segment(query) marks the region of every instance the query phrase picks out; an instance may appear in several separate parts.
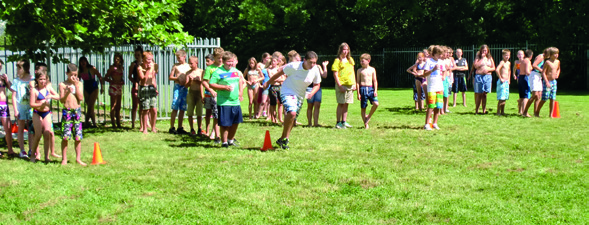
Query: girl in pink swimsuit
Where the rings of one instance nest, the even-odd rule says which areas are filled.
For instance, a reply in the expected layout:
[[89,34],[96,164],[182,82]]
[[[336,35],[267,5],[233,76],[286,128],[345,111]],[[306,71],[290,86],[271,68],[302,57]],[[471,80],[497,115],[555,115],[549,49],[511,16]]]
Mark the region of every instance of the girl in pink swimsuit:
[[105,76],[105,81],[109,82],[110,85],[109,90],[111,108],[110,111],[110,115],[112,127],[121,127],[121,115],[120,117],[122,95],[124,82],[123,77],[123,64],[124,62],[121,53],[115,53],[114,58],[114,63],[110,67],[107,72]]

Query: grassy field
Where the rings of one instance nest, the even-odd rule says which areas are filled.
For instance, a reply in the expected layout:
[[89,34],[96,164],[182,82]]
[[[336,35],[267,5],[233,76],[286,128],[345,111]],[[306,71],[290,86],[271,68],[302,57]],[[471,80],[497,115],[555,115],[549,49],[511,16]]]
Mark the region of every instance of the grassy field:
[[[93,142],[99,142],[106,165],[82,167],[74,163],[74,153],[70,147],[68,165],[32,163],[15,158],[3,157],[0,162],[0,224],[26,223],[41,224],[149,223],[166,224],[253,224],[268,223],[277,224],[306,223],[329,224],[405,224],[428,223],[473,224],[589,224],[589,182],[588,151],[589,141],[587,93],[559,93],[561,119],[549,119],[547,106],[542,112],[543,118],[522,118],[516,115],[516,94],[512,94],[505,109],[509,116],[474,115],[473,94],[468,92],[468,107],[451,108],[452,113],[441,117],[438,131],[423,131],[424,113],[414,112],[411,91],[406,89],[380,90],[379,97],[381,105],[373,118],[371,130],[361,129],[359,101],[350,106],[349,121],[355,128],[335,130],[335,98],[333,89],[324,89],[320,122],[327,127],[315,128],[295,127],[291,136],[290,150],[260,152],[266,130],[270,130],[273,142],[279,137],[282,128],[263,121],[244,121],[237,133],[241,148],[222,149],[205,139],[166,134],[170,121],[160,121],[157,126],[161,133],[142,135],[137,130],[101,128],[85,130],[83,145],[83,160],[91,163]],[[489,94],[489,106],[495,113],[496,93]],[[303,109],[299,122],[306,123],[306,113]],[[247,112],[247,99],[241,107]]]

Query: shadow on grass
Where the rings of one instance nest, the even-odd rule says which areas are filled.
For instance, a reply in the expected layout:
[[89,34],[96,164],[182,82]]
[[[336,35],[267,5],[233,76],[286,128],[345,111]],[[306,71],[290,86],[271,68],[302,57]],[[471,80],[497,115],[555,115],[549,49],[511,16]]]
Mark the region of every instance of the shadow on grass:
[[403,125],[400,125],[396,126],[379,126],[376,128],[381,129],[399,129],[404,130],[408,129],[417,130],[423,130],[423,126],[415,126]]
[[409,106],[407,107],[397,107],[385,108],[386,110],[390,112],[402,114],[406,114],[410,115],[419,114],[423,112],[417,111],[416,112],[415,108]]

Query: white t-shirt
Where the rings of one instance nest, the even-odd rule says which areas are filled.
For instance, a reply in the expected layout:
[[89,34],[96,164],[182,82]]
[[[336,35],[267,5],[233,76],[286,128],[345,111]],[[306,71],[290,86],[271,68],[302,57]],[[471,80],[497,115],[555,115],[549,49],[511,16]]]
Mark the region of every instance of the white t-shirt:
[[287,77],[282,86],[281,90],[281,94],[290,95],[296,95],[300,97],[306,97],[305,95],[306,89],[311,83],[315,84],[319,84],[321,82],[321,78],[320,73],[317,67],[315,66],[309,70],[305,70],[303,67],[303,62],[293,62],[286,65],[283,70]]
[[[429,92],[436,92],[443,91],[443,83],[442,79],[441,68],[437,68],[439,69],[431,73],[429,77],[427,77],[427,83],[428,81],[427,90]],[[441,60],[436,61],[432,58],[426,59],[426,63],[424,67],[424,70],[428,71],[433,70],[435,66],[442,62]]]

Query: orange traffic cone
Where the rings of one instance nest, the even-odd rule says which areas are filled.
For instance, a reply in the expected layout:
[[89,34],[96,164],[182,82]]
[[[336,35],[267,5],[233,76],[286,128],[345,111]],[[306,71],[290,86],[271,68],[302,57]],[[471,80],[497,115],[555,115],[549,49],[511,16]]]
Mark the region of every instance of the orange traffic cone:
[[559,106],[558,101],[555,101],[554,104],[553,108],[553,112],[551,116],[554,118],[560,118]]
[[269,130],[267,130],[265,136],[264,144],[262,148],[261,147],[261,151],[267,151],[268,149],[272,150],[273,149],[271,140]]
[[98,143],[96,141],[94,144],[94,152],[93,156],[92,165],[100,164],[104,164],[107,162],[104,162],[102,156],[100,148]]
[[17,124],[12,124],[11,131],[13,133],[18,133],[18,128]]

